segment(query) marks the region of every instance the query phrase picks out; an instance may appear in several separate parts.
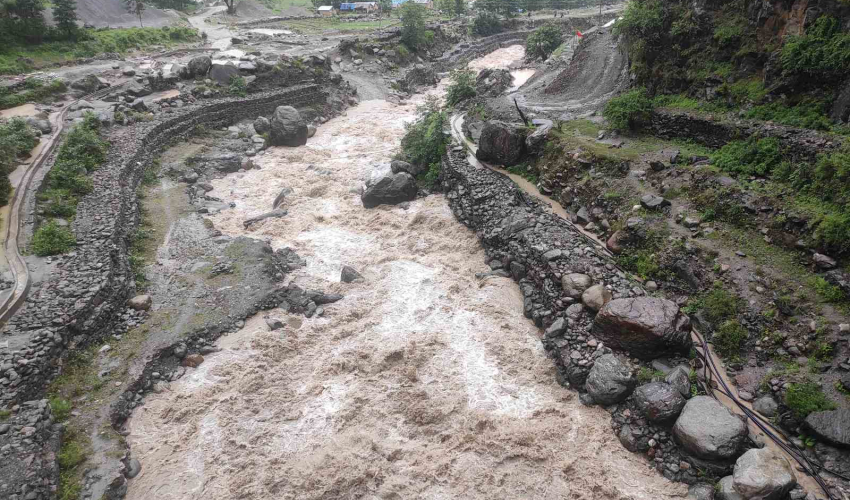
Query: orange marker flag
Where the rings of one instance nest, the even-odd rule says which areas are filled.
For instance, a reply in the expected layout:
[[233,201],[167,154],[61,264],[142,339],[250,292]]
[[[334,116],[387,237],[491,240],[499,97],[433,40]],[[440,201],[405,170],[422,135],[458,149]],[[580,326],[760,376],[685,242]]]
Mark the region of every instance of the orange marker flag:
[[584,37],[583,36],[583,34],[581,32],[577,30],[576,32],[576,36],[580,38]]

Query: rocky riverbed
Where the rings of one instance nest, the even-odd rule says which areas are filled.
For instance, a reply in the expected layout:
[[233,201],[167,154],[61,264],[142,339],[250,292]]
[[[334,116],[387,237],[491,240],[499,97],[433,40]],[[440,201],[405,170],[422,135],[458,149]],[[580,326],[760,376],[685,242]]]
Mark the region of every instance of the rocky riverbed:
[[[474,234],[456,222],[443,196],[434,195],[400,206],[363,209],[358,192],[363,181],[386,167],[407,123],[413,119],[420,96],[402,105],[370,100],[321,126],[305,147],[271,149],[254,160],[260,168],[214,181],[212,195],[235,201],[236,207],[209,218],[227,236],[247,235],[271,241],[273,248],[292,246],[308,263],[291,277],[294,284],[344,293],[344,300],[326,307],[323,316],[297,320],[276,309],[268,313],[269,319],[279,319],[284,327],[273,330],[260,314],[218,344],[222,350],[134,411],[127,439],[142,471],[129,483],[128,498],[267,498],[275,494],[295,498],[319,498],[346,493],[410,496],[489,497],[496,491],[504,497],[567,498],[597,497],[668,498],[684,496],[685,486],[670,483],[622,448],[611,431],[607,412],[581,405],[574,393],[553,383],[554,368],[541,349],[538,330],[522,316],[522,297],[511,280],[489,274],[483,251]],[[269,210],[278,193],[291,188],[285,200],[287,217],[266,220],[245,229],[242,221]],[[344,264],[354,267],[364,279],[342,284],[339,276]]]

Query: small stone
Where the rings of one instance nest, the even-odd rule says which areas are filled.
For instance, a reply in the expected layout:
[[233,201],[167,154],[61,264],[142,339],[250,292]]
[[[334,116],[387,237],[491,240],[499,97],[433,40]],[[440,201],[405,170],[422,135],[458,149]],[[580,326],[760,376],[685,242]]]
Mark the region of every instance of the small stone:
[[142,467],[140,462],[136,459],[132,457],[129,462],[126,474],[127,478],[133,478],[137,476],[140,472]]
[[204,357],[199,354],[192,354],[187,356],[183,359],[182,366],[191,367],[195,368],[200,365],[204,361]]
[[149,295],[145,294],[143,295],[139,295],[132,298],[128,301],[128,306],[135,310],[149,310],[152,304],[152,299]]

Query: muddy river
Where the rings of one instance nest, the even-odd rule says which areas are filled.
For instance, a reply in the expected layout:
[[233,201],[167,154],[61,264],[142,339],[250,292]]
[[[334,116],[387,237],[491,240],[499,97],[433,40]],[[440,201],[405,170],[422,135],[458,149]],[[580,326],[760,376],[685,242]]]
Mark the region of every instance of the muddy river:
[[[261,315],[249,320],[243,329],[220,340],[221,349],[161,394],[151,394],[132,416],[128,439],[133,455],[143,463],[141,473],[129,483],[128,499],[411,498],[659,499],[684,497],[686,487],[666,481],[641,457],[627,453],[610,430],[610,417],[603,409],[581,406],[575,393],[556,384],[554,365],[544,354],[536,327],[522,315],[522,298],[515,283],[505,278],[476,279],[475,274],[486,271],[485,256],[474,234],[455,220],[443,195],[434,195],[412,202],[407,210],[396,206],[364,210],[356,191],[366,178],[387,167],[422,96],[402,105],[369,100],[321,126],[305,147],[271,149],[257,159],[261,168],[215,181],[212,196],[235,201],[236,207],[210,218],[224,234],[269,239],[275,248],[293,246],[309,265],[289,278],[302,287],[344,293],[344,300],[326,307],[323,317],[289,319],[281,310],[267,313],[287,324],[282,330],[270,331]],[[246,232],[241,221],[269,210],[278,192],[291,187],[286,204],[288,217],[268,220]],[[511,47],[486,56],[487,66],[504,66],[522,57],[521,48]],[[341,266],[351,265],[366,277],[363,283],[340,284]]]

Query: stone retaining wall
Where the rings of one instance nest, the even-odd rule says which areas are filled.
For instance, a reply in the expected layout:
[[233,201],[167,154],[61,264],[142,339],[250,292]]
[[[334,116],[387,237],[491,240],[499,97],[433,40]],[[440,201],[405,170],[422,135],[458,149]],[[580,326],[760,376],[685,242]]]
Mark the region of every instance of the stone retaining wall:
[[560,381],[583,391],[584,380],[595,358],[603,353],[602,343],[592,340],[590,333],[592,319],[583,308],[581,301],[565,296],[560,281],[565,274],[580,273],[590,276],[594,284],[602,284],[611,290],[613,298],[641,296],[647,294],[640,285],[631,281],[614,264],[613,259],[567,221],[547,211],[540,202],[521,191],[509,178],[491,170],[470,165],[464,152],[451,151],[443,160],[442,185],[454,214],[465,225],[476,231],[491,263],[494,259],[518,282],[524,298],[524,314],[538,326],[546,329],[561,317],[569,325],[563,338],[546,339],[544,343],[559,367]]
[[[128,242],[139,221],[136,191],[147,165],[169,145],[195,133],[197,127],[218,128],[248,118],[269,114],[279,105],[292,105],[299,108],[327,104],[328,90],[314,83],[252,95],[247,98],[225,98],[200,102],[168,114],[159,114],[153,122],[143,122],[131,127],[115,127],[108,135],[110,146],[107,162],[91,175],[95,190],[79,202],[73,228],[78,240],[75,251],[62,258],[58,268],[38,287],[32,290],[21,308],[5,327],[0,339],[11,338],[26,341],[24,347],[0,353],[0,408],[21,408],[12,405],[41,395],[57,367],[59,359],[72,338],[85,341],[108,333],[136,287],[128,262]],[[53,458],[33,463],[33,454],[21,447],[4,451],[0,482],[6,485],[2,496],[9,492],[22,493],[18,498],[52,498],[51,488],[58,483],[55,454],[58,449],[58,437],[43,455]],[[30,475],[4,473],[18,469],[33,471]]]
[[813,161],[818,153],[837,149],[842,143],[841,139],[816,131],[771,124],[757,123],[744,120],[718,120],[681,111],[657,110],[652,113],[649,123],[645,125],[645,129],[657,136],[665,138],[673,138],[678,137],[691,138],[704,145],[716,148],[721,147],[731,141],[745,139],[755,134],[765,137],[774,137],[780,140],[788,158],[793,161]]

